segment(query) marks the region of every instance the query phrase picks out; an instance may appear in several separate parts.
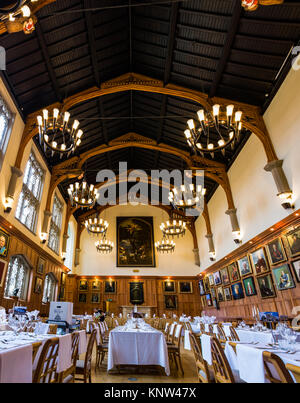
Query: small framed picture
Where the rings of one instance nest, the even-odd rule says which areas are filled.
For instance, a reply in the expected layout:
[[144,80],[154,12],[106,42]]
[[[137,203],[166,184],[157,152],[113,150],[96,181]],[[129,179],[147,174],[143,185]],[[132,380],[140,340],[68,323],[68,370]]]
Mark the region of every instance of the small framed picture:
[[81,303],[86,303],[87,301],[87,294],[85,293],[79,293],[78,298],[78,302]]
[[276,238],[278,239],[275,239],[269,243],[268,243],[266,248],[269,259],[270,262],[273,266],[286,261],[287,259],[286,253],[282,242],[281,238]]
[[207,305],[208,307],[212,307],[212,298],[210,293],[206,294],[206,299]]
[[217,288],[217,298],[219,302],[223,302],[224,300],[224,296],[223,287],[221,286]]
[[87,292],[89,288],[88,285],[88,281],[86,280],[80,280],[79,283],[79,291],[83,292]]
[[8,264],[8,262],[2,259],[0,259],[0,287],[3,287],[4,283],[4,281],[5,277]]
[[273,274],[275,279],[275,283],[278,291],[281,291],[293,288],[295,288],[295,283],[293,278],[288,264],[284,264],[283,266],[277,267],[273,269]]
[[225,301],[231,301],[232,298],[231,293],[231,287],[224,287],[224,293]]
[[43,293],[42,292],[42,289],[43,279],[39,277],[36,277],[35,280],[34,293],[39,294]]
[[165,309],[169,309],[170,310],[175,309],[173,310],[177,309],[177,296],[175,295],[165,295],[164,298],[165,305]]
[[107,294],[116,294],[116,281],[112,281],[108,280],[109,281],[105,281],[104,286],[104,292]]
[[167,280],[163,282],[163,289],[164,293],[176,293],[176,285],[175,281],[169,280]]
[[267,275],[260,277],[256,278],[258,283],[261,296],[262,299],[272,298],[276,297],[276,293],[274,288],[272,278],[270,274],[267,274]]
[[100,293],[92,293],[91,296],[91,303],[94,304],[99,304],[100,302]]
[[212,299],[215,299],[216,297],[216,292],[215,288],[211,288],[211,293]]
[[265,248],[261,248],[250,254],[251,259],[253,266],[255,269],[255,273],[257,276],[260,275],[264,274],[270,271],[270,270],[266,256],[264,249]]
[[220,272],[218,271],[214,273],[213,274],[214,278],[214,282],[217,287],[219,285],[222,284],[221,275],[220,277]]
[[95,281],[92,281],[91,286],[92,291],[100,291],[101,289],[101,281],[97,280],[93,280]]
[[238,260],[238,265],[241,278],[242,277],[244,277],[250,274],[252,274],[252,269],[250,261],[247,255],[242,258]]
[[213,303],[214,309],[215,307],[218,311],[219,310],[219,306],[217,298],[215,298],[213,299]]
[[221,279],[224,286],[225,285],[229,285],[230,283],[230,279],[229,275],[228,270],[227,268],[224,268],[220,270]]
[[209,293],[210,289],[209,280],[210,279],[206,276],[203,281],[206,294],[207,293]]
[[38,260],[36,271],[38,274],[43,275],[45,270],[46,262],[46,260],[41,257],[39,257]]
[[61,275],[61,285],[64,286],[65,286],[66,282],[66,278],[67,276],[65,272],[62,272]]
[[189,293],[189,294],[193,293],[193,289],[192,282],[179,282],[179,292],[182,293]]
[[292,257],[296,256],[300,254],[300,227],[299,227],[295,229],[286,234],[286,238],[290,251]]
[[245,292],[247,297],[249,297],[257,295],[256,289],[253,277],[249,277],[245,279],[243,279],[243,281]]
[[5,232],[1,229],[0,230],[0,257],[7,257],[9,248],[10,240],[10,235]]
[[199,287],[200,295],[203,296],[204,296],[206,292],[205,289],[204,284],[204,280],[200,279],[202,280],[199,280]]
[[65,287],[61,286],[63,287],[60,287],[59,296],[59,301],[64,301],[65,297]]
[[[297,261],[293,261],[292,264],[296,277],[297,280],[300,284],[300,260],[295,260]],[[1,268],[0,267],[0,271],[1,273]],[[0,275],[1,277],[1,274]]]
[[231,282],[233,283],[239,281],[240,279],[239,271],[237,266],[235,262],[228,266],[228,270]]
[[212,273],[210,276],[209,274],[209,284],[210,286],[214,286],[215,285],[214,281],[214,277]]
[[245,298],[243,287],[241,282],[240,282],[231,286],[233,298],[235,300],[239,300]]

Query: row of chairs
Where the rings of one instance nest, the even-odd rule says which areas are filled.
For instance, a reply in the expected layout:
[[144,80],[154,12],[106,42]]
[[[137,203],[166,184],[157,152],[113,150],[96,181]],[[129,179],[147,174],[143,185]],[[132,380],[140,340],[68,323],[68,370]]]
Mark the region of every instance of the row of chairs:
[[166,322],[164,331],[163,332],[165,336],[167,344],[168,352],[170,358],[175,364],[178,371],[178,362],[182,373],[183,376],[185,374],[184,373],[181,356],[182,333],[183,325],[169,322]]

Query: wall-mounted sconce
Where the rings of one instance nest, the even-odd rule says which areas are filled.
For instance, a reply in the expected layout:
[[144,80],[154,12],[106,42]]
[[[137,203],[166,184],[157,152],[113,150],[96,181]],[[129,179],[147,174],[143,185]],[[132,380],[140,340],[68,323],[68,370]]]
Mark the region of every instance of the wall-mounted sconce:
[[44,244],[46,243],[47,239],[47,233],[41,233],[40,237],[41,239],[41,243]]
[[216,259],[216,252],[209,252],[210,261],[215,261]]
[[278,196],[280,198],[282,207],[285,209],[293,209],[294,207],[293,197],[293,193],[290,191],[291,192],[287,192],[279,193]]
[[6,213],[10,213],[12,209],[14,200],[12,197],[7,197],[5,198],[4,207],[5,207],[4,212]]
[[66,252],[62,252],[61,256],[63,261],[67,260],[66,259]]
[[241,232],[239,231],[233,231],[232,233],[234,241],[236,244],[240,244],[242,243],[242,239]]

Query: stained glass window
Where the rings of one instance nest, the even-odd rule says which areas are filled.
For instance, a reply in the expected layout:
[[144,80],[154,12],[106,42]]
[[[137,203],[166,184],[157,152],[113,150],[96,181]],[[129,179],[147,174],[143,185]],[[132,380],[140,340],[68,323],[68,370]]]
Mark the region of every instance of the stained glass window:
[[19,256],[12,256],[9,263],[6,279],[4,295],[7,299],[13,296],[18,296],[22,300],[26,300],[29,280],[30,268],[26,261],[23,257],[18,255]]
[[45,276],[44,288],[43,295],[43,300],[42,298],[43,303],[45,303],[50,302],[55,300],[55,294],[57,281],[52,273],[50,273]]
[[29,229],[34,232],[36,231],[37,220],[41,197],[44,179],[44,172],[40,165],[36,159],[34,154],[32,151],[26,166],[24,177],[22,190],[20,195],[16,212],[16,218],[20,221]]
[[62,221],[63,205],[56,195],[54,197],[52,214],[51,219],[49,234],[48,243],[49,248],[53,250],[55,253],[59,254],[60,240]]

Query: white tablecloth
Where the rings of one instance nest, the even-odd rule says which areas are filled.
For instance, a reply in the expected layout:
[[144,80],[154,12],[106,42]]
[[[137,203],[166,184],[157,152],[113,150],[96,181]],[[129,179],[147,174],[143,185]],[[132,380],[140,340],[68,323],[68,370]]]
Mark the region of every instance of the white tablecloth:
[[112,369],[117,365],[157,365],[165,368],[166,375],[170,375],[167,345],[163,333],[155,329],[151,328],[146,330],[132,329],[124,332],[124,327],[119,327],[112,330],[109,335],[108,362],[108,371]]
[[32,345],[26,345],[18,347],[11,349],[0,349],[0,383],[32,383],[32,356],[33,352]]
[[273,337],[271,331],[265,332],[260,332],[248,330],[240,330],[236,329],[236,331],[238,335],[241,342],[248,343],[254,343],[252,342],[259,343],[257,342],[266,344],[274,342],[273,341]]
[[263,351],[272,351],[282,359],[285,364],[289,363],[299,367],[300,359],[300,351],[295,354],[288,354],[279,349],[271,350],[264,344],[253,345],[243,344],[237,344],[236,353],[227,341],[225,349],[225,354],[233,371],[238,371],[241,379],[248,383],[266,383],[263,361]]

